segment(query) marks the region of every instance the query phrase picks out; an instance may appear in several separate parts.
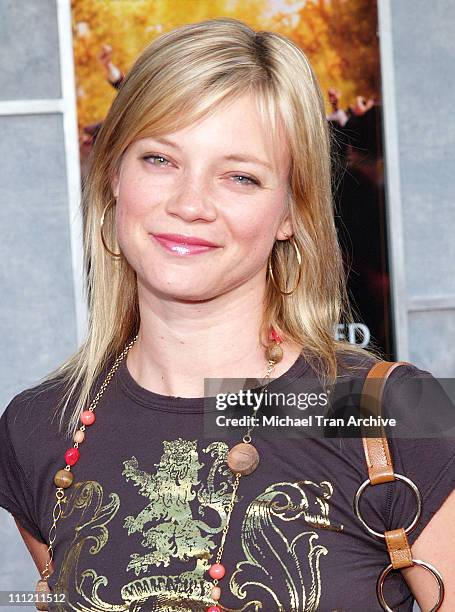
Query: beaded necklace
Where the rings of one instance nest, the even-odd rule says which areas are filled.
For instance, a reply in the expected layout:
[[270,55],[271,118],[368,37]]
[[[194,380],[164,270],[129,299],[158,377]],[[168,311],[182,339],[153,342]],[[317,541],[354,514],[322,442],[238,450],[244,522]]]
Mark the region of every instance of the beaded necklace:
[[[95,421],[95,410],[100,399],[121,363],[138,338],[137,334],[125,347],[115,361],[88,409],[83,411],[80,416],[81,425],[73,437],[74,445],[66,451],[64,457],[66,464],[64,468],[57,471],[54,477],[54,483],[56,487],[56,499],[52,514],[52,524],[49,531],[49,543],[48,548],[49,558],[36,585],[36,609],[45,611],[49,609],[45,594],[52,592],[48,583],[50,565],[53,559],[57,523],[62,513],[62,504],[67,502],[64,491],[72,485],[74,478],[71,468],[77,463],[80,457],[79,445],[84,441],[86,428],[92,425]],[[253,425],[249,427],[241,442],[232,447],[227,454],[226,461],[228,466],[234,475],[232,494],[227,510],[226,522],[222,532],[221,541],[217,553],[215,563],[210,566],[208,570],[209,575],[212,580],[211,597],[214,603],[207,608],[205,612],[223,612],[218,604],[221,597],[221,589],[218,582],[225,576],[226,571],[224,566],[221,562],[232,513],[241,476],[252,474],[259,464],[259,455],[257,450],[251,443],[251,434],[255,424],[253,419]],[[282,339],[272,327],[270,337],[273,342],[266,347],[266,356],[268,363],[267,371],[264,379],[269,380],[276,364],[283,359]],[[269,383],[261,387],[262,394]]]

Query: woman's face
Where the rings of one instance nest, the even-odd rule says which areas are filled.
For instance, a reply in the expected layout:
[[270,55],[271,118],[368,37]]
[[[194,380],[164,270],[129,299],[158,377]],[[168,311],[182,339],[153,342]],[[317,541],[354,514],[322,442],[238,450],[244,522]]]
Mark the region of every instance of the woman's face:
[[[193,125],[164,137],[144,138],[133,142],[124,153],[118,175],[113,180],[113,193],[117,200],[116,213],[117,235],[122,252],[137,274],[139,287],[162,297],[192,301],[209,299],[241,286],[264,286],[267,260],[275,239],[285,239],[284,233],[293,234],[287,214],[286,197],[290,160],[283,132],[279,131],[279,142],[273,143],[268,132],[261,123],[253,98],[245,96],[217,109],[216,113]],[[213,246],[200,246],[188,242],[206,241]]]

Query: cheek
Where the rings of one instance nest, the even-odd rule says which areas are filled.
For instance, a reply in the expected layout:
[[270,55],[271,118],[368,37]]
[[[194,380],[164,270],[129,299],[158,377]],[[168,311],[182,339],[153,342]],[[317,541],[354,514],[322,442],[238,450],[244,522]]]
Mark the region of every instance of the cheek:
[[120,190],[118,202],[122,211],[122,215],[127,216],[139,216],[145,213],[150,206],[151,202],[151,194],[153,194],[153,190],[147,189],[145,184],[138,181],[134,181],[124,186],[124,188]]
[[139,183],[132,183],[120,190],[117,204],[116,217],[117,233],[119,237],[130,234],[133,230],[134,226],[139,227],[139,224],[144,224],[147,218],[149,218],[153,204],[151,196],[152,191],[146,189]]
[[238,242],[247,245],[251,250],[261,251],[265,249],[271,249],[284,211],[284,197],[275,195],[268,199],[263,198],[254,203],[244,202],[244,206],[234,207],[229,209],[225,216],[226,221],[230,228],[232,237]]

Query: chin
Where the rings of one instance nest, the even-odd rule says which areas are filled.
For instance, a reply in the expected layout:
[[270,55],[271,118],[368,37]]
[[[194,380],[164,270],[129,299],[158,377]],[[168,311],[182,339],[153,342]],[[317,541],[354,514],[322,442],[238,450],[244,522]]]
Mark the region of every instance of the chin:
[[161,299],[173,299],[183,301],[195,302],[210,299],[216,296],[218,292],[207,285],[207,279],[201,280],[196,278],[190,279],[187,274],[186,278],[172,279],[159,279],[158,282],[155,276],[153,279],[139,280],[138,282],[146,291],[156,295]]

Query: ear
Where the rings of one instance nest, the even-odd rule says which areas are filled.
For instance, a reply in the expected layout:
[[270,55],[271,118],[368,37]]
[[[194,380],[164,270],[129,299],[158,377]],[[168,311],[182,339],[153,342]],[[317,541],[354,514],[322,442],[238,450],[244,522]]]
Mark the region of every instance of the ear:
[[292,223],[288,214],[281,223],[278,228],[276,235],[276,240],[285,240],[294,234]]
[[118,198],[119,192],[119,179],[118,174],[115,174],[111,181],[111,187],[113,195],[116,198]]

